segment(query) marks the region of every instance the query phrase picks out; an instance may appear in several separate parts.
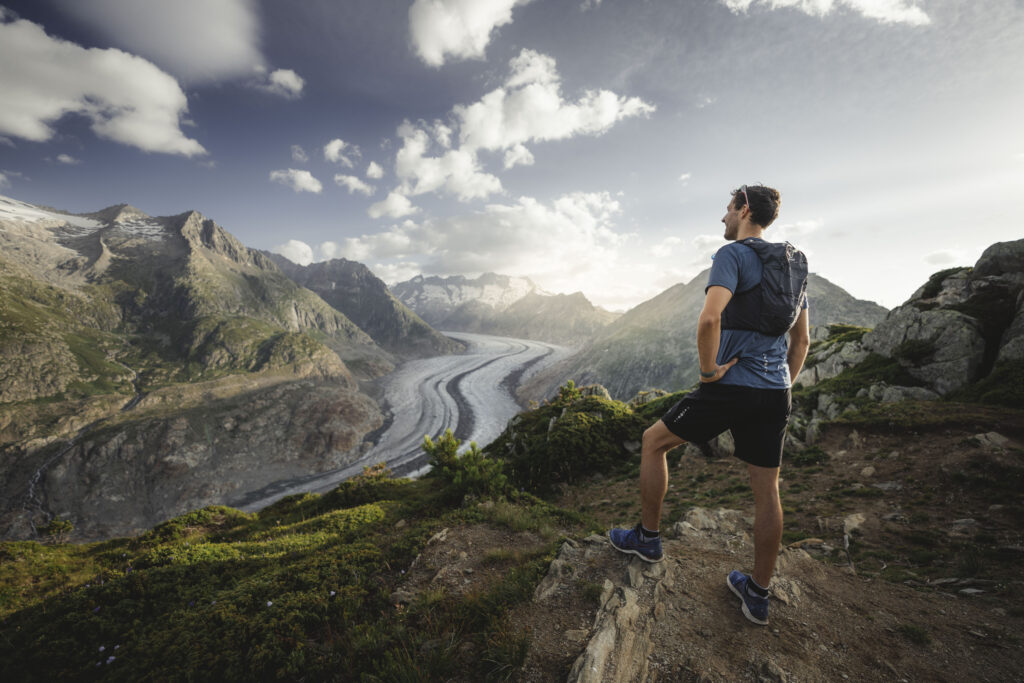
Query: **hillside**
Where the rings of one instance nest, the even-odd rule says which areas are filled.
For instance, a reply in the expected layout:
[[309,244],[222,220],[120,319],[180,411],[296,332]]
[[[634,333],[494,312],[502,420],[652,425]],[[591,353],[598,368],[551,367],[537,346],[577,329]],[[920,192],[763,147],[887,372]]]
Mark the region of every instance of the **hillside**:
[[[153,217],[125,204],[90,214],[71,215],[0,197],[0,531],[0,537],[35,538],[35,528],[58,513],[75,518],[80,539],[138,532],[170,516],[213,502],[222,502],[292,473],[328,469],[359,455],[363,435],[380,426],[383,418],[374,402],[359,390],[357,380],[379,376],[393,367],[392,357],[346,317],[310,291],[295,284],[261,253],[248,249],[215,222],[193,211],[170,217]],[[257,468],[252,466],[253,453],[266,449]]]
[[437,332],[391,294],[385,283],[375,276],[365,265],[344,259],[337,259],[301,266],[280,255],[264,252],[290,279],[314,292],[335,309],[341,312],[369,335],[383,348],[401,357],[416,358],[456,353],[464,349],[463,345]]
[[[0,543],[0,674],[7,680],[186,678],[205,680],[292,679],[601,681],[682,680],[1011,680],[1024,664],[1024,650],[1018,634],[1023,613],[1020,531],[1024,412],[1013,409],[949,403],[930,414],[928,404],[895,404],[882,419],[854,413],[824,429],[815,448],[786,452],[782,489],[787,522],[769,628],[747,623],[723,581],[728,570],[748,567],[751,502],[741,466],[728,455],[673,452],[665,521],[667,560],[644,566],[612,550],[602,532],[610,525],[632,524],[638,514],[635,449],[641,430],[678,396],[632,406],[569,391],[513,422],[496,447],[511,455],[503,475],[478,454],[453,459],[455,442],[434,444],[435,474],[416,481],[390,479],[373,470],[323,496],[294,496],[251,516],[226,508],[207,508],[168,522],[137,538],[83,545]],[[557,484],[546,502],[529,494],[529,472],[546,470]],[[609,459],[591,460],[596,444]]]
[[[522,400],[536,400],[547,396],[571,378],[578,384],[599,383],[606,387],[615,398],[628,399],[639,391],[660,388],[676,389],[692,385],[697,374],[696,325],[704,300],[708,271],[704,271],[686,284],[677,284],[653,298],[631,309],[597,333],[590,344],[575,355],[537,375],[520,389],[519,395]],[[859,300],[819,275],[811,274],[807,283],[811,326],[823,328],[829,324],[843,323],[872,327],[886,317],[886,309],[871,302]]]

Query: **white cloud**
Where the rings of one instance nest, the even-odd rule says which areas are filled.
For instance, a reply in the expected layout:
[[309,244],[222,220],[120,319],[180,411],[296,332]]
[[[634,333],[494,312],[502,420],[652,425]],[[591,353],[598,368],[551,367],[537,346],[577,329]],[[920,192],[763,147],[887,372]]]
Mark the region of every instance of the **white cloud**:
[[324,146],[323,151],[325,160],[334,163],[338,163],[348,168],[354,168],[354,163],[351,158],[359,158],[361,154],[358,146],[353,145],[337,138],[332,140]]
[[0,172],[0,188],[7,188],[11,187],[11,184],[5,173]]
[[511,73],[504,87],[494,90],[472,105],[455,107],[454,112],[460,122],[460,141],[463,148],[493,150],[506,149],[528,142],[566,139],[578,135],[600,135],[621,119],[652,113],[656,108],[636,97],[626,98],[606,90],[587,91],[577,103],[569,103],[562,98],[559,75],[553,58],[525,48],[521,54],[510,61]]
[[[0,145],[8,146],[12,148],[16,148],[15,143],[9,138],[0,135]],[[1023,159],[1024,155],[1021,155]]]
[[262,68],[258,68],[259,79],[252,83],[253,87],[262,91],[289,99],[297,99],[301,97],[305,82],[303,78],[291,69],[277,69],[267,75]]
[[371,196],[375,191],[375,187],[368,184],[356,176],[348,175],[338,174],[334,176],[334,180],[337,185],[348,188],[350,194],[358,192],[366,196]]
[[291,145],[291,154],[293,161],[300,163],[305,163],[309,161],[308,153],[299,145]]
[[509,169],[516,165],[533,165],[535,160],[531,152],[525,146],[520,143],[515,145],[514,147],[506,151],[504,158],[504,168]]
[[270,251],[281,255],[288,259],[294,263],[305,266],[313,262],[314,258],[314,253],[312,248],[307,243],[292,239],[282,244],[271,247]]
[[185,95],[175,79],[146,60],[115,49],[85,49],[73,43],[48,36],[40,25],[24,20],[9,21],[10,14],[0,18],[0,64],[17,65],[0,71],[0,92],[4,92],[4,103],[0,110],[0,132],[38,142],[49,140],[56,134],[50,125],[70,113],[79,113],[91,121],[91,128],[96,135],[147,151],[196,156],[207,152],[196,140],[185,137],[179,126],[188,109]]
[[915,0],[719,0],[734,13],[746,13],[752,5],[766,6],[770,9],[793,8],[812,16],[823,17],[842,7],[883,23],[903,23],[917,26],[930,24],[931,20]]
[[428,133],[406,121],[398,128],[398,135],[403,139],[403,145],[396,155],[395,173],[402,182],[401,194],[416,195],[441,190],[457,196],[462,201],[486,197],[503,189],[498,178],[482,171],[476,153],[462,149],[449,150],[439,157],[427,157],[426,153],[430,146],[430,138]]
[[925,262],[932,265],[947,265],[955,263],[959,261],[963,261],[963,254],[956,250],[946,249],[929,252],[924,258]]
[[160,0],[58,0],[61,8],[89,27],[109,44],[147,58],[184,81],[191,83],[213,82],[251,75],[253,67],[262,65],[264,61],[259,45],[261,28],[258,3],[254,0],[176,0],[172,2]]
[[56,158],[57,162],[68,165],[76,165],[81,163],[81,161],[67,154],[61,153]]
[[401,182],[400,193],[409,196],[438,191],[455,195],[462,201],[487,197],[503,190],[500,180],[482,169],[477,155],[479,150],[505,151],[505,167],[533,163],[533,157],[525,143],[565,139],[581,134],[600,135],[621,119],[653,113],[654,107],[637,98],[625,98],[606,90],[586,92],[577,103],[569,103],[562,98],[555,60],[532,50],[525,49],[510,61],[510,74],[504,86],[487,93],[477,102],[467,106],[458,105],[453,108],[452,117],[459,127],[459,147],[448,150],[450,128],[436,124],[431,129],[426,124],[416,125],[406,121],[397,130],[403,144],[396,156],[396,174]]
[[272,182],[276,182],[292,188],[296,192],[303,192],[320,193],[322,190],[322,184],[310,172],[305,170],[288,169],[286,170],[276,170],[271,172],[269,177]]
[[393,218],[398,218],[416,213],[420,210],[413,206],[410,200],[405,196],[392,190],[385,199],[370,206],[368,210],[368,215],[372,218],[379,218],[385,216]]
[[581,4],[581,10],[586,11],[598,7],[601,3],[602,0],[584,0]]
[[693,174],[687,172],[682,174],[679,178],[679,180],[684,186],[687,185]]
[[515,6],[527,4],[530,0],[415,0],[409,10],[410,37],[417,56],[429,66],[441,67],[448,56],[458,59],[483,58],[493,29],[512,22],[512,10]]
[[384,174],[383,168],[375,162],[371,161],[366,170],[366,177],[373,179],[381,179]]
[[678,237],[671,236],[650,248],[650,253],[657,258],[662,258],[670,256],[674,253],[676,247],[684,242],[682,239]]

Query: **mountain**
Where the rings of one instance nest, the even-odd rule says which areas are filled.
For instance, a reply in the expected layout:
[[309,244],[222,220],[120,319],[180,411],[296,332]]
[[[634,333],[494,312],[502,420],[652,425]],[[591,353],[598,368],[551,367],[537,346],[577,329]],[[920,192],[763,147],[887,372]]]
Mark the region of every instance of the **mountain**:
[[303,266],[292,262],[283,256],[263,251],[288,277],[300,285],[313,291],[334,308],[344,314],[370,336],[378,344],[390,352],[403,357],[417,358],[456,353],[464,349],[462,344],[437,332],[391,294],[385,283],[374,275],[365,265],[344,259],[336,259]]
[[595,306],[580,292],[567,295],[546,293],[528,279],[488,273],[471,280],[459,275],[446,278],[420,276],[393,286],[391,292],[435,328],[524,338],[574,346],[583,346],[600,330],[616,319],[617,315]]
[[74,516],[82,538],[132,532],[202,503],[224,502],[283,478],[336,467],[359,456],[363,435],[381,425],[382,417],[374,402],[360,391],[357,382],[392,370],[394,358],[340,312],[284,275],[268,257],[246,247],[213,221],[194,211],[154,218],[124,203],[91,214],[73,215],[0,197],[0,501],[0,536],[31,536],[33,526],[60,512]]
[[[704,271],[686,284],[677,284],[627,312],[599,332],[590,344],[578,353],[535,375],[518,391],[522,400],[542,400],[571,378],[578,386],[597,383],[606,387],[613,397],[626,400],[642,390],[657,389],[677,390],[692,385],[697,375],[696,323],[704,301],[708,271]],[[819,275],[811,274],[807,283],[811,325],[820,326],[841,322],[871,327],[885,317],[886,309],[871,302],[859,300]]]

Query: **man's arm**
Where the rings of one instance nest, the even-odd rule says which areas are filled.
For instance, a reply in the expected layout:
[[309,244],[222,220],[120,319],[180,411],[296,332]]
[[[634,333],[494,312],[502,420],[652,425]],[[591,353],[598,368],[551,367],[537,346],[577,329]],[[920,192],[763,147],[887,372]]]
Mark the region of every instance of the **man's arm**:
[[789,369],[791,383],[795,382],[797,376],[802,368],[808,352],[809,344],[809,321],[808,308],[803,308],[796,322],[789,332],[789,339],[787,355],[787,362]]
[[718,381],[739,359],[733,359],[724,365],[717,365],[717,358],[721,334],[721,314],[733,295],[731,291],[725,287],[719,286],[709,286],[704,305],[698,320],[697,341],[700,369],[702,373],[715,372],[714,376],[708,378],[701,376],[700,381],[705,383]]

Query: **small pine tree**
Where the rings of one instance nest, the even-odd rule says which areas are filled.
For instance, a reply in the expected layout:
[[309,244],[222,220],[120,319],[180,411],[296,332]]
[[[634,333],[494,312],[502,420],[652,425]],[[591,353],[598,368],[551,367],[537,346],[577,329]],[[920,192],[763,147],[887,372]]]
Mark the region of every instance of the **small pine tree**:
[[428,435],[424,437],[423,449],[429,457],[429,463],[432,467],[431,475],[439,477],[452,497],[461,499],[468,494],[484,496],[501,496],[507,489],[507,480],[502,461],[486,457],[475,442],[471,442],[468,450],[459,457],[458,452],[461,441],[455,438],[451,430],[447,429],[443,435],[435,442]]
[[59,517],[55,517],[45,525],[39,528],[39,532],[49,538],[55,544],[62,544],[66,542],[68,537],[73,530],[73,524],[68,520]]

